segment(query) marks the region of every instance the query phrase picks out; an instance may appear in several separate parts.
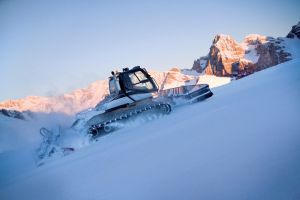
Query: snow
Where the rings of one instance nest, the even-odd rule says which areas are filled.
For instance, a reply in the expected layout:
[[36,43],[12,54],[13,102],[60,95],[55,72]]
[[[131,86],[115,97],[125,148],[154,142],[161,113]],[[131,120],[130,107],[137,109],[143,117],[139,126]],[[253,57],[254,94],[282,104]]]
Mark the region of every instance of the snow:
[[[33,164],[33,150],[34,142],[29,142],[30,146],[8,148],[0,153],[0,195],[1,199],[113,199],[265,199],[300,199],[300,176],[299,172],[300,162],[300,129],[299,125],[300,111],[300,60],[298,59],[265,70],[218,88],[213,89],[214,96],[203,102],[179,108],[170,115],[155,121],[142,124],[137,123],[102,138],[98,141],[67,156],[37,168]],[[19,134],[26,134],[30,137],[37,137],[38,132],[33,127],[31,132],[32,123],[0,118],[1,135],[11,130],[10,135],[12,139],[25,138]],[[2,130],[3,126],[10,126],[24,124],[18,128]],[[62,123],[67,120],[55,118]]]
[[258,54],[257,56],[256,45],[249,45],[245,48],[245,51],[244,60],[245,58],[248,62],[252,62],[254,64],[258,62],[259,56]]
[[242,43],[243,46],[251,45],[253,43],[257,43],[257,41],[259,41],[263,44],[267,42],[268,42],[268,40],[272,37],[263,36],[265,35],[255,34],[248,34],[244,39]]
[[59,113],[43,114],[35,113],[32,120],[22,120],[1,115],[0,116],[0,154],[8,151],[12,151],[20,149],[28,146],[32,146],[36,145],[40,142],[41,138],[39,134],[39,129],[44,126],[49,127],[55,127],[58,123],[62,126],[68,126],[74,119],[73,117]]
[[227,84],[230,83],[231,79],[230,77],[219,77],[211,75],[204,75],[206,74],[199,76],[199,78],[197,84],[208,84],[210,88],[214,88],[222,86]]
[[199,76],[200,75],[196,70],[188,69],[182,69],[181,72],[182,74],[192,76]]
[[258,42],[262,43],[263,44],[269,41],[268,38],[268,37],[262,35],[256,34],[250,34],[246,36],[241,44],[240,44],[243,49],[245,50],[245,54],[243,58],[242,59],[248,62],[250,62],[254,64],[258,62],[259,58],[259,55],[258,55],[256,50]]

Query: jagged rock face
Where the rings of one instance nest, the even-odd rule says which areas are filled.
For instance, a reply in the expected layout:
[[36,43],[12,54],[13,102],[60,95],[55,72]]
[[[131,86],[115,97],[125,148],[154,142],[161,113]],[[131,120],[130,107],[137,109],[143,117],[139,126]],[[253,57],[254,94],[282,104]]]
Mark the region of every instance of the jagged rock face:
[[[275,38],[263,36],[256,34],[252,34],[245,37],[244,41],[241,43],[237,43],[232,37],[225,35],[217,35],[214,39],[208,55],[206,57],[202,57],[194,62],[193,68],[199,72],[205,71],[206,74],[220,76],[231,76],[242,77],[253,73],[259,71],[268,67],[273,66],[291,59],[290,54],[284,50],[284,40],[280,38],[275,39]],[[207,61],[205,67],[203,64],[205,59]]]
[[278,38],[276,39],[272,38],[268,38],[267,42],[263,44],[259,43],[256,48],[257,52],[257,55],[259,55],[259,58],[257,63],[255,66],[255,71],[257,71],[276,65],[280,63],[285,62],[291,59],[291,54],[287,52],[284,51],[284,48],[283,39]]
[[232,63],[239,61],[239,60],[244,54],[244,50],[234,39],[229,36],[225,35],[218,35],[213,39],[213,44],[210,49],[208,63],[207,62],[206,73],[209,74],[213,74],[219,76],[228,76],[232,74],[233,72]]
[[208,60],[207,65],[205,69],[205,73],[207,74],[221,76],[230,76],[233,74],[237,73],[242,69],[246,69],[249,63],[249,61],[240,58],[243,58],[245,54],[245,49],[242,45],[237,43],[232,37],[225,35],[217,35],[214,39],[208,55]]
[[208,56],[205,56],[201,57],[198,59],[194,61],[193,65],[192,70],[196,70],[198,73],[202,73],[205,69],[207,65],[208,59],[209,59]]
[[300,39],[300,21],[298,24],[293,26],[291,31],[288,33],[287,38],[296,38]]

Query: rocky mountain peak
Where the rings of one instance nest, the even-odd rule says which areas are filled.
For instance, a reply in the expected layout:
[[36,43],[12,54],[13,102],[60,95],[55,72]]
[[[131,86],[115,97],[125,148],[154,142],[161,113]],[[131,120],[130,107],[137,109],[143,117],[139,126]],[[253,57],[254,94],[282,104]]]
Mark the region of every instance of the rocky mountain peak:
[[[204,73],[209,75],[224,76],[235,77],[239,78],[278,64],[287,61],[291,59],[291,54],[286,50],[285,38],[277,38],[256,34],[248,34],[240,44],[231,37],[230,35],[218,34],[214,38],[211,46],[208,55],[195,60],[192,69],[193,69],[200,73]],[[298,22],[298,25],[294,26],[291,32],[296,36],[300,33],[300,25]]]
[[242,44],[251,45],[257,45],[259,43],[264,44],[262,43],[266,43],[269,37],[263,35],[257,34],[250,34],[246,36],[243,41]]
[[291,31],[288,33],[287,38],[296,38],[300,39],[300,22],[298,22],[298,24],[293,26]]
[[229,41],[234,40],[230,35],[222,34],[218,34],[214,37],[213,44],[215,44],[219,42],[225,41]]
[[[236,42],[231,36],[223,34],[219,34],[214,37],[208,56],[200,57],[200,58],[194,61],[193,67],[192,69],[197,71],[197,72],[201,73],[205,71],[208,74],[214,74],[213,72],[217,67],[218,69],[217,63],[222,61],[227,62],[229,62],[233,60],[236,61],[239,57],[243,56],[244,51],[243,47]],[[224,73],[226,74],[231,73],[231,68],[230,66],[226,66],[223,71],[214,75],[220,75],[220,76]],[[212,69],[211,66],[215,66]]]
[[[223,55],[224,56],[228,58],[229,57],[236,56],[242,53],[243,53],[243,49],[231,36],[222,34],[216,35],[213,41],[213,44],[211,48],[211,51],[214,47],[215,48],[222,51],[220,51]],[[236,55],[230,53],[228,51],[236,52],[235,53]]]

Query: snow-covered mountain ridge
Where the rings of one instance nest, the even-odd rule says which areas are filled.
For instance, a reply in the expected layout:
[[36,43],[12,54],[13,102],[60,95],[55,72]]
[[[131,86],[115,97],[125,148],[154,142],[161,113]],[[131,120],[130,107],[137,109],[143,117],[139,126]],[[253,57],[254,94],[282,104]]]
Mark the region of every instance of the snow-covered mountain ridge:
[[298,24],[293,26],[291,31],[288,33],[287,38],[296,38],[300,39],[300,22],[298,22]]
[[[0,109],[23,111],[41,112],[44,113],[59,112],[67,114],[72,115],[83,110],[93,107],[99,103],[108,93],[108,80],[99,80],[92,83],[88,87],[76,90],[69,93],[58,96],[49,97],[35,96],[31,96],[21,99],[12,100],[0,102]],[[210,85],[210,87],[216,87],[230,82],[229,78],[211,76],[207,75],[200,75],[196,72],[191,70],[181,70],[178,68],[172,68],[171,70],[164,72],[152,71],[148,71],[156,81],[160,88],[167,89],[173,87],[177,87],[183,85],[188,85],[199,83],[206,83]]]

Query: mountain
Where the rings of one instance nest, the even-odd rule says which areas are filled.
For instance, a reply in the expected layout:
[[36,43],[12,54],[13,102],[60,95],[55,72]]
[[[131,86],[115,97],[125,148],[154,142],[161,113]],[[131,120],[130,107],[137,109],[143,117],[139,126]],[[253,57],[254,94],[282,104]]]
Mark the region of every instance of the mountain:
[[96,105],[99,101],[103,99],[107,93],[107,81],[103,81],[99,80],[91,84],[85,88],[76,90],[69,93],[58,96],[49,97],[35,96],[30,96],[23,99],[11,100],[0,103],[0,108],[13,110],[20,111],[25,111],[29,110],[33,112],[42,112],[47,113],[56,112],[60,112],[68,114],[73,114],[84,109],[88,108],[92,105]]
[[[88,87],[76,90],[69,93],[58,96],[49,97],[35,96],[30,96],[23,99],[19,99],[0,102],[0,109],[12,110],[19,111],[25,111],[29,110],[33,112],[40,112],[44,113],[59,112],[67,114],[72,115],[86,109],[96,106],[108,93],[108,80],[98,80],[88,86]],[[178,68],[173,68],[170,70],[165,72],[151,71],[148,72],[153,76],[160,88],[165,89],[173,87],[177,87],[182,85],[186,85],[198,83],[208,83],[212,87],[216,87],[230,82],[230,79],[206,75],[200,75],[196,72],[192,70],[182,70]]]
[[0,115],[7,117],[18,119],[24,120],[28,119],[32,117],[32,113],[29,111],[22,112],[14,110],[12,110],[0,109]]
[[[32,157],[35,143],[17,150],[14,143],[10,143],[10,151],[4,150],[0,155],[0,193],[1,199],[41,199],[45,200],[68,199],[76,200],[83,199],[126,199],[135,200],[172,199],[176,200],[193,199],[299,199],[300,192],[299,188],[300,182],[299,166],[300,148],[300,128],[299,124],[300,112],[300,59],[296,59],[265,70],[218,88],[212,89],[215,95],[206,101],[177,109],[171,114],[157,120],[129,125],[118,131],[103,137],[84,148],[77,149],[74,153],[37,168]],[[32,134],[26,139],[39,135],[30,122],[23,125],[19,136],[17,131],[8,131],[7,135],[15,141],[25,133]],[[0,130],[7,123],[0,120]],[[12,123],[13,127],[17,128],[20,124]],[[74,140],[74,143],[80,143],[81,140]],[[4,141],[1,137],[0,144]]]
[[[242,43],[238,43],[232,37],[222,34],[215,36],[213,43],[207,56],[200,57],[199,59],[195,60],[193,65],[192,70],[183,70],[175,67],[166,72],[150,71],[150,73],[155,79],[161,89],[167,89],[169,88],[198,83],[205,83],[209,84],[211,88],[219,86],[230,82],[230,78],[220,78],[223,77],[234,77],[239,78],[292,59],[296,58],[300,58],[300,53],[294,49],[300,49],[299,31],[300,23],[295,25],[286,37],[276,38],[253,34],[246,36]],[[81,111],[96,106],[108,93],[108,82],[105,80],[98,80],[88,86],[88,87],[80,89],[58,96],[47,97],[37,96],[31,96],[21,99],[11,100],[0,102],[0,109],[19,111],[27,111],[47,113],[60,112],[65,114],[72,115]]]
[[296,38],[300,39],[300,21],[297,25],[293,26],[291,31],[290,31],[286,37],[289,38]]
[[300,56],[298,55],[293,55],[293,53],[289,51],[291,43],[297,43],[298,47],[295,48],[300,48],[300,44],[298,40],[291,39],[299,35],[299,24],[293,27],[287,38],[282,37],[276,38],[255,34],[251,34],[245,37],[243,41],[239,43],[230,36],[221,34],[216,36],[215,37],[209,51],[208,55],[195,60],[192,69],[196,70],[197,72],[211,75],[235,77],[240,78],[264,69],[287,61]]

